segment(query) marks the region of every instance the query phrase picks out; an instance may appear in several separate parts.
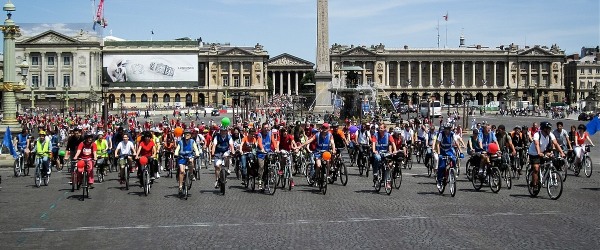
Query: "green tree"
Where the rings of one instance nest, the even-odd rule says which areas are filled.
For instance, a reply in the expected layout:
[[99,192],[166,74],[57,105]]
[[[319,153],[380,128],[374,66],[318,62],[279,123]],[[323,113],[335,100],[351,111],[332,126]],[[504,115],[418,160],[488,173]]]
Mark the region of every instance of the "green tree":
[[299,92],[301,92],[297,94],[304,93],[314,93],[315,90],[315,86],[305,86],[305,84],[310,83],[315,83],[314,77],[315,75],[314,71],[309,71],[311,72],[306,73],[301,80],[299,86]]

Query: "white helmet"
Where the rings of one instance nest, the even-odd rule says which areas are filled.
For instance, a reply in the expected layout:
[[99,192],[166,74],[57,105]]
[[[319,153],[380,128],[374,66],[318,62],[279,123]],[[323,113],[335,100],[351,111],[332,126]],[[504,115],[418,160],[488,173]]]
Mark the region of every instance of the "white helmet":
[[97,134],[98,136],[102,136],[104,134],[103,131],[98,131]]
[[402,133],[402,129],[400,127],[396,127],[393,129],[393,133],[398,134]]

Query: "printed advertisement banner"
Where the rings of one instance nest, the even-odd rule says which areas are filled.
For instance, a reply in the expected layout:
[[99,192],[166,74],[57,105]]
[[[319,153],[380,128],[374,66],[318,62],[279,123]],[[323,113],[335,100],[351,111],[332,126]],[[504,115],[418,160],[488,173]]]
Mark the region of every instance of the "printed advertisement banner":
[[180,81],[198,81],[198,58],[196,54],[168,54],[146,55],[133,55],[105,54],[103,57],[103,70],[104,78],[111,82],[157,82]]

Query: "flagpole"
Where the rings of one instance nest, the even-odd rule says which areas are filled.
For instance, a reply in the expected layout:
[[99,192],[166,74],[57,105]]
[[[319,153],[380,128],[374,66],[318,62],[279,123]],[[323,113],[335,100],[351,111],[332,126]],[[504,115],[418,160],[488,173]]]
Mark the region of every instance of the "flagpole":
[[447,48],[447,41],[448,35],[447,37],[448,33],[447,35],[448,28],[447,30],[448,17],[448,13],[446,16],[445,27],[445,34],[446,32],[445,37],[446,35],[445,42],[445,48]]
[[440,41],[439,26],[439,20],[438,18],[437,25],[437,46],[439,49],[440,45]]

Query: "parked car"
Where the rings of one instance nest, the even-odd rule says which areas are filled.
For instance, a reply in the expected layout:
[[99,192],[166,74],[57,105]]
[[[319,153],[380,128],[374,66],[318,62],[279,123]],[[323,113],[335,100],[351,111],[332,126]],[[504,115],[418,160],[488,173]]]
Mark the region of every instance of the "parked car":
[[211,116],[220,116],[220,114],[219,110],[215,109],[214,108],[211,112]]

